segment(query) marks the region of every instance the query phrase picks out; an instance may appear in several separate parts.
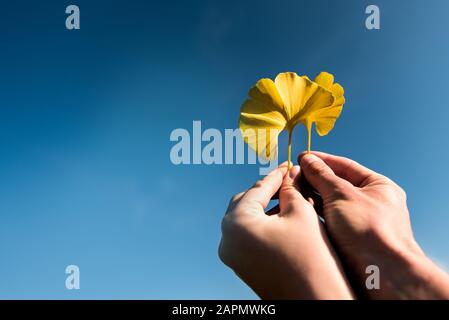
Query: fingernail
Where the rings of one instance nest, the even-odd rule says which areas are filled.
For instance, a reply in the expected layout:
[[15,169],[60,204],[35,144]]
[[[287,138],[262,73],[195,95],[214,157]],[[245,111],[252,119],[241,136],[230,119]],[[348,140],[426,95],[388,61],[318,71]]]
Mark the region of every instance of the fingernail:
[[301,162],[300,162],[302,166],[307,166],[311,164],[311,163],[316,161],[317,159],[317,157],[315,155],[311,154],[306,154],[301,158]]
[[291,179],[295,179],[299,172],[300,168],[298,165],[296,165],[291,168],[290,167],[289,176]]

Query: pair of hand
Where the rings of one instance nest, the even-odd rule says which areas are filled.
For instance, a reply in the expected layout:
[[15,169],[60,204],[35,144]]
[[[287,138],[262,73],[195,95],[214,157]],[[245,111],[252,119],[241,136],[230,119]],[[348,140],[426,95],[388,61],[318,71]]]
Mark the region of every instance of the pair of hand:
[[[289,171],[284,163],[245,192],[239,193],[232,198],[222,224],[222,238],[219,249],[219,257],[227,265],[263,299],[350,299],[361,297],[394,299],[449,298],[449,276],[425,256],[413,236],[404,191],[391,180],[349,159],[318,152],[300,155],[301,174],[299,166],[294,166]],[[321,194],[324,223],[319,219],[313,198],[302,195],[311,194],[300,190],[299,180],[304,178]],[[379,288],[370,288],[366,286],[368,266],[375,266],[379,274]],[[270,201],[277,194],[279,198],[279,206],[265,212]]]

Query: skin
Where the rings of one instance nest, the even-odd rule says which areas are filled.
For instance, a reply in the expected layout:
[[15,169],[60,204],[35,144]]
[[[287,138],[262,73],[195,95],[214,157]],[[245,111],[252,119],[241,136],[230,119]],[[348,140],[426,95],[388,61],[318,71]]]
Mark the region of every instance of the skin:
[[[330,243],[323,225],[316,214],[312,204],[304,199],[298,189],[295,181],[298,177],[299,167],[295,165],[289,172],[285,164],[276,169],[245,192],[237,194],[232,198],[222,223],[222,238],[219,249],[219,257],[227,265],[263,299],[350,299],[354,297],[339,261]],[[265,214],[265,210],[270,200],[278,191],[279,197],[279,207]]]
[[[222,238],[219,250],[220,259],[227,265],[263,299],[350,299],[355,297],[347,279],[345,272],[358,295],[376,299],[449,299],[449,276],[432,262],[424,253],[414,238],[406,202],[406,194],[399,186],[389,179],[349,159],[318,152],[300,155],[302,184],[298,175],[299,169],[296,165],[288,172],[284,164],[244,193],[237,194],[232,199],[222,223]],[[366,282],[368,275],[366,269],[370,264],[379,267],[380,289],[367,290]],[[279,206],[264,212],[271,198],[279,194]],[[312,191],[305,188],[312,188],[319,192],[321,201],[315,201],[315,211]],[[320,222],[317,212],[325,218],[325,224]],[[307,200],[301,194],[311,196]],[[317,208],[322,201],[322,208]]]
[[[318,152],[300,155],[299,160],[303,172],[311,186],[319,192],[323,201],[323,215],[326,222],[326,228],[344,263],[354,285],[369,298],[382,299],[449,299],[449,276],[432,262],[424,253],[413,236],[404,190],[391,180],[349,159]],[[380,290],[367,290],[365,283],[367,275],[365,268],[370,265],[379,266],[380,276]]]

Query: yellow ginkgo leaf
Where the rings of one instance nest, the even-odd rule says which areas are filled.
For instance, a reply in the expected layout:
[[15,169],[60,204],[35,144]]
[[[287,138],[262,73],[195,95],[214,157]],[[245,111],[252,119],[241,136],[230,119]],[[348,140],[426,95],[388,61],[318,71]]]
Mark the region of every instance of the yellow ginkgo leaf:
[[287,130],[289,135],[288,150],[288,163],[289,169],[291,162],[291,142],[293,129],[299,123],[305,124],[308,132],[308,148],[310,152],[310,139],[312,123],[316,123],[317,130],[320,135],[326,135],[333,127],[336,119],[340,114],[344,102],[343,89],[340,85],[333,83],[333,76],[323,72],[313,82],[305,76],[300,77],[294,72],[279,73],[274,82],[267,78],[259,80],[249,92],[249,98],[242,104],[240,115],[239,126],[244,139],[256,152],[261,157],[271,160],[276,157],[278,136],[283,129]]
[[334,97],[334,103],[329,107],[318,111],[315,116],[316,120],[316,129],[319,135],[322,136],[326,135],[333,129],[336,119],[340,116],[342,109],[343,105],[345,102],[344,94],[344,90],[342,86],[338,83],[334,83],[334,76],[326,72],[322,72],[315,78],[315,82],[321,86],[331,91]]
[[[308,138],[307,151],[310,152],[311,142],[311,128],[313,123],[315,123],[317,132],[321,136],[327,135],[333,128],[336,120],[340,115],[345,101],[344,96],[344,90],[342,86],[337,83],[334,83],[334,77],[332,74],[325,72],[321,72],[315,79],[315,81],[319,86],[328,90],[332,93],[334,100],[332,104],[324,108],[321,108],[308,113],[306,117],[301,122],[306,126]],[[303,78],[307,78],[305,75]]]

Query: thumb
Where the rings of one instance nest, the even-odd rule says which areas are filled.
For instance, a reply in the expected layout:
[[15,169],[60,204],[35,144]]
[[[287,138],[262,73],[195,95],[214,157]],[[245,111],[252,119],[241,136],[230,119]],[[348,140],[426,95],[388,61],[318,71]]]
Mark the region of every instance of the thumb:
[[300,168],[296,165],[291,168],[284,177],[279,193],[279,206],[281,212],[296,212],[299,207],[303,207],[307,202],[303,197],[297,188],[296,180],[299,178],[299,174]]
[[301,169],[309,183],[319,192],[324,200],[329,198],[335,196],[335,193],[340,191],[345,183],[345,181],[337,176],[335,174],[331,168],[322,160],[318,157],[312,154],[305,154],[300,160]]

